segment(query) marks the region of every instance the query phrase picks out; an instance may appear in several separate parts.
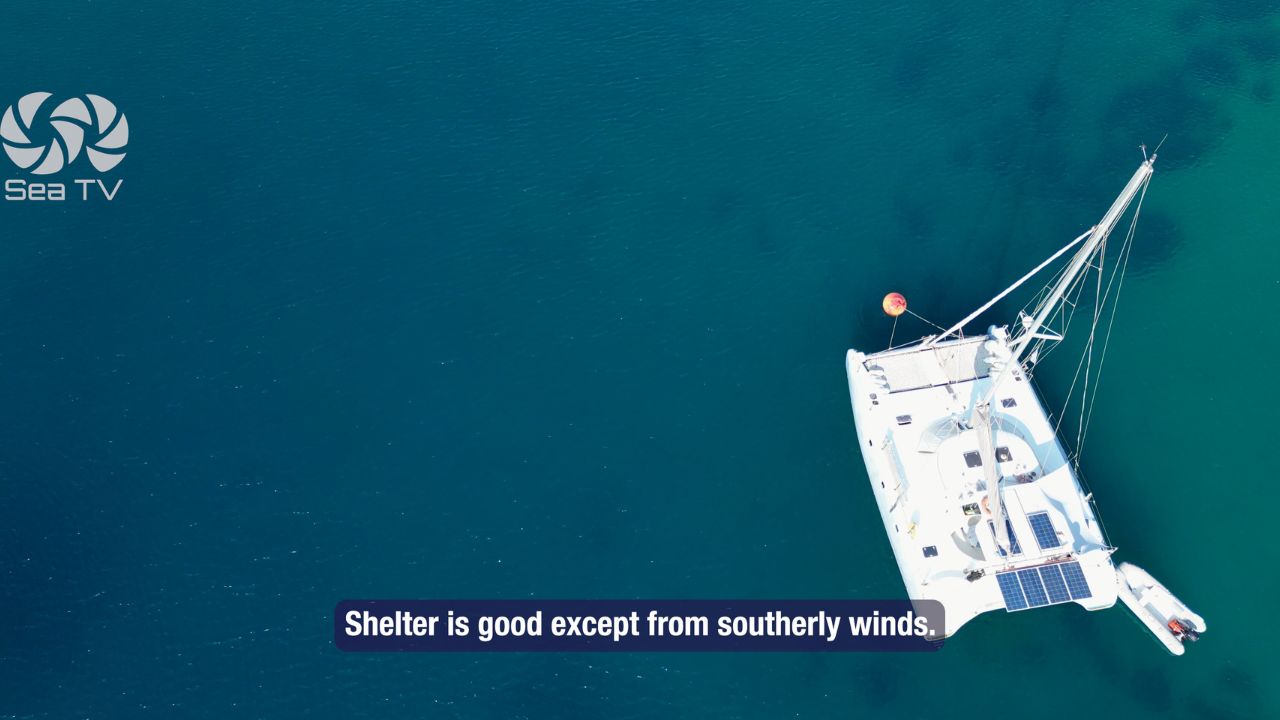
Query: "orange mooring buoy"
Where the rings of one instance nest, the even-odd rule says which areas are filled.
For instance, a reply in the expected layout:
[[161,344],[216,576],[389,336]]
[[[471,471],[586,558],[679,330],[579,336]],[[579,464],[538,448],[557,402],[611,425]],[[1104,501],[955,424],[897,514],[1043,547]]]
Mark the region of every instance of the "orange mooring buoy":
[[907,308],[907,303],[906,298],[901,294],[896,292],[892,292],[885,295],[882,302],[882,308],[886,314],[895,318],[903,314]]

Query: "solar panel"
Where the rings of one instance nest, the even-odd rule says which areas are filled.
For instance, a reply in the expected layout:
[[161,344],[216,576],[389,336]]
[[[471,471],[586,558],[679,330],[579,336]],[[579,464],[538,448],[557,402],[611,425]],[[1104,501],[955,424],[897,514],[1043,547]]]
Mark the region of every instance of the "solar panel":
[[1039,571],[1048,595],[1050,603],[1055,604],[1069,601],[1070,597],[1060,569],[1057,565],[1040,566]]
[[1005,601],[1006,609],[1011,612],[1028,608],[1026,600],[1015,573],[998,573],[996,577]]
[[1028,603],[1032,607],[1038,607],[1048,605],[1049,601],[1036,567],[1022,570],[1017,573]]
[[1028,515],[1028,519],[1041,549],[1046,550],[1059,547],[1061,543],[1051,520],[1047,512],[1036,512]]
[[1079,562],[1066,562],[1008,571],[995,574],[1008,611],[1013,611],[1062,603],[1093,597]]
[[1060,565],[1069,592],[1072,599],[1082,599],[1091,597],[1091,591],[1078,562],[1068,562]]

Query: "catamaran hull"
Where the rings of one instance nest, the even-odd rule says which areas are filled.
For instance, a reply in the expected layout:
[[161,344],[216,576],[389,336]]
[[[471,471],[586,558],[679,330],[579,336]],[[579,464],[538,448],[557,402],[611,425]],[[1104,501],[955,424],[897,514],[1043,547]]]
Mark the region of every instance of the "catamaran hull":
[[[989,573],[968,582],[961,567],[939,568],[936,558],[924,554],[917,524],[923,521],[899,492],[905,480],[896,476],[893,462],[883,442],[897,418],[885,409],[886,393],[865,367],[866,354],[850,349],[846,356],[846,369],[857,436],[876,504],[909,598],[933,600],[942,603],[945,614],[945,637],[949,637],[978,615],[992,611],[1008,609],[993,574]],[[1071,559],[1079,563],[1093,592],[1089,598],[1071,601],[1090,611],[1110,608],[1117,600],[1113,568],[1106,553],[1099,553],[1095,551]],[[1029,394],[1023,396],[1023,402],[1038,404],[1038,400]]]
[[[1090,611],[1112,607],[1118,598],[1120,585],[1108,541],[1077,471],[1076,452],[1069,455],[1027,372],[1038,361],[1040,349],[1063,338],[1052,329],[1065,304],[1084,286],[1090,268],[1098,268],[1099,289],[1102,281],[1100,257],[1113,230],[1132,203],[1147,187],[1156,157],[1145,159],[1100,222],[942,334],[870,355],[850,349],[845,361],[858,440],[880,516],[910,599],[939,601],[945,609],[947,637],[978,615],[993,610],[1019,611],[1074,602]],[[1041,297],[1019,316],[1013,335],[1007,327],[992,326],[985,335],[964,335],[963,328],[1077,244],[1079,248]],[[891,294],[884,310],[895,317],[905,309],[905,299]],[[1194,637],[1175,622],[1170,624],[1181,636]],[[1131,232],[1120,253],[1126,257]]]
[[883,420],[872,417],[873,382],[863,366],[864,354],[855,350],[849,350],[846,357],[846,366],[857,437],[879,513],[907,591],[908,598],[939,600],[944,607],[945,627],[944,637],[950,637],[964,625],[978,615],[989,610],[1001,609],[1001,606],[979,607],[957,603],[931,593],[924,583],[925,569],[915,562],[916,549],[910,539],[911,517],[896,511],[892,490],[897,482],[887,458],[884,454],[875,452],[876,438],[882,437],[885,431]]

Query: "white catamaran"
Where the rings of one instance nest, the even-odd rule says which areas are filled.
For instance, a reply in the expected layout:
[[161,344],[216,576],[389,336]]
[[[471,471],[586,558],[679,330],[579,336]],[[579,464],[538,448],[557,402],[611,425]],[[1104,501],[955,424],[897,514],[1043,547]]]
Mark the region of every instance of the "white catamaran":
[[[857,434],[876,501],[910,598],[939,600],[945,608],[948,637],[980,613],[1001,609],[1014,611],[1073,601],[1089,610],[1102,610],[1122,599],[1170,651],[1182,655],[1183,643],[1204,631],[1204,622],[1140,569],[1118,571],[1092,501],[1078,477],[1078,449],[1071,455],[1030,381],[1031,370],[1061,339],[1079,307],[1079,293],[1096,271],[1097,289],[1086,350],[1090,365],[1081,357],[1086,392],[1096,377],[1092,359],[1095,347],[1106,348],[1097,332],[1108,299],[1118,294],[1141,204],[1153,171],[1154,155],[1145,160],[1099,222],[951,328],[901,347],[869,354],[849,349],[846,364]],[[1012,333],[1007,327],[991,327],[985,335],[964,337],[963,327],[1074,248],[1076,253],[1019,316]],[[1109,237],[1135,198],[1138,204],[1108,280],[1104,268]],[[885,311],[896,317],[906,310],[905,299],[893,292],[885,301]],[[1078,442],[1082,442],[1092,404],[1082,397]]]

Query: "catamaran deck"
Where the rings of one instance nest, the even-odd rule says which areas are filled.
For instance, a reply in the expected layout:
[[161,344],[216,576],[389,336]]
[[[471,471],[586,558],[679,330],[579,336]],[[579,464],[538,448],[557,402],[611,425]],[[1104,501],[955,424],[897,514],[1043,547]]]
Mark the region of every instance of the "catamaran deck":
[[1106,542],[1036,393],[1019,368],[1013,368],[990,401],[995,454],[1008,533],[1008,553],[998,545],[976,430],[965,421],[992,386],[991,368],[1007,356],[1003,338],[984,336],[868,355],[850,349],[846,363],[858,435],[880,512],[911,598],[940,600],[946,608],[948,635],[979,613],[999,609],[1013,610],[1072,601],[1091,609],[1109,608],[1116,601],[1116,581]]

